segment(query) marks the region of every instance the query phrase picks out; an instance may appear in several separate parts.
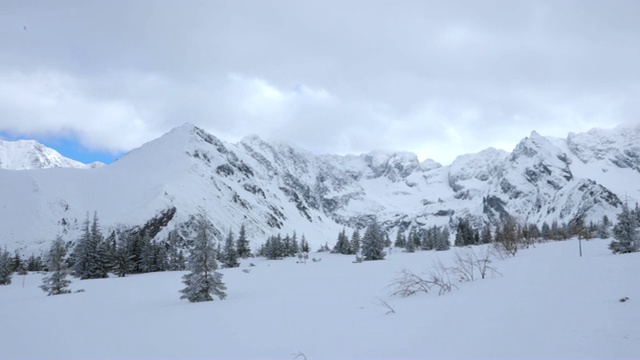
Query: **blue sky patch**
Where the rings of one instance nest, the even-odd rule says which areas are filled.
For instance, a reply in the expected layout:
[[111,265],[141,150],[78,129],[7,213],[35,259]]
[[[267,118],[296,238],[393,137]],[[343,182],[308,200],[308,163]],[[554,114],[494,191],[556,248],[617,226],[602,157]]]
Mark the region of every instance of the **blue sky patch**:
[[35,140],[46,146],[54,149],[64,156],[77,161],[88,164],[97,161],[107,164],[111,163],[124,154],[124,152],[117,153],[113,153],[105,151],[97,151],[88,149],[82,145],[74,138],[43,138],[15,135],[4,132],[0,132],[0,139],[9,141],[24,140]]

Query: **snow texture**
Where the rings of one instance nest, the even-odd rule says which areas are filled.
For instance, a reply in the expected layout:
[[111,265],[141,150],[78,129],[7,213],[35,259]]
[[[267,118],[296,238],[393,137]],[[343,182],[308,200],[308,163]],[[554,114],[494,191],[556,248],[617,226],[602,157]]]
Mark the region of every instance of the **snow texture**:
[[[637,358],[640,353],[640,289],[635,275],[640,273],[640,253],[613,256],[606,246],[610,240],[582,241],[583,258],[578,256],[578,240],[574,240],[543,244],[519,252],[516,257],[493,263],[503,275],[467,283],[458,283],[458,289],[441,296],[432,293],[403,298],[391,296],[389,285],[404,268],[420,275],[438,256],[447,266],[451,263],[453,252],[388,253],[386,260],[353,264],[353,256],[330,254],[311,254],[323,261],[297,264],[293,258],[277,261],[253,259],[254,268],[244,262],[240,268],[221,269],[228,287],[227,300],[192,304],[178,298],[183,272],[155,273],[116,278],[75,281],[70,288],[86,292],[47,297],[38,287],[42,280],[42,273],[15,277],[11,285],[0,286],[1,357],[7,359],[252,359],[291,359],[302,352],[308,359],[425,359],[517,359],[602,359]],[[380,301],[386,301],[396,312],[390,315]]]

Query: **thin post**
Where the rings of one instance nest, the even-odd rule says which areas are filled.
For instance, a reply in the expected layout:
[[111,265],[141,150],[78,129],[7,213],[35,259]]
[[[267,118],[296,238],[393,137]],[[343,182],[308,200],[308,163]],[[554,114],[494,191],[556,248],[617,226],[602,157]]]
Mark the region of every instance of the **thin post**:
[[578,236],[579,242],[579,254],[581,258],[582,256],[582,252],[581,241],[581,237],[580,235]]

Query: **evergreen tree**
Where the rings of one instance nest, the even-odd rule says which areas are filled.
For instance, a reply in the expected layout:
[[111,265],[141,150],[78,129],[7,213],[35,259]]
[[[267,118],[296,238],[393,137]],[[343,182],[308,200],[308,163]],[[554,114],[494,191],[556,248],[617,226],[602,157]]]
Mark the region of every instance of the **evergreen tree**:
[[11,274],[12,276],[11,261],[12,259],[10,254],[6,249],[0,250],[0,285],[7,285],[11,284]]
[[107,241],[106,241],[100,237],[97,244],[97,249],[95,259],[96,264],[95,271],[95,278],[107,278],[109,273],[113,267],[113,259],[110,251],[110,247]]
[[309,253],[310,252],[310,248],[309,244],[306,239],[304,235],[304,233],[301,238],[300,248],[301,252],[305,253]]
[[107,272],[111,272],[115,270],[116,264],[116,253],[117,245],[116,236],[116,232],[112,231],[110,235],[104,240],[104,245],[106,253],[106,264]]
[[[384,246],[387,247],[391,247],[393,244],[389,236],[389,233],[385,231],[383,231],[384,239]],[[417,241],[417,245],[415,246],[419,246],[420,241],[418,237]]]
[[44,267],[42,263],[42,258],[41,260],[40,256],[36,256],[32,254],[27,261],[27,270],[33,272],[42,271]]
[[238,258],[238,254],[235,247],[235,242],[233,232],[230,230],[228,235],[225,241],[225,244],[223,250],[222,264],[223,264],[225,268],[234,268],[239,266]]
[[352,234],[350,242],[352,254],[357,254],[360,252],[361,244],[361,240],[360,235],[358,229],[355,229]]
[[121,233],[116,235],[116,247],[114,259],[114,265],[113,269],[117,276],[123,277],[127,274],[132,272],[134,265],[134,258],[130,251],[130,247],[129,240],[126,234]]
[[11,263],[12,272],[16,272],[19,275],[26,275],[27,273],[27,265],[20,255],[18,251],[16,250]]
[[169,267],[168,262],[168,253],[167,244],[161,241],[156,241],[154,240],[152,244],[154,249],[154,271],[167,271]]
[[421,248],[424,250],[433,250],[435,247],[436,240],[435,239],[435,225],[434,227],[427,229],[423,234]]
[[472,228],[470,222],[466,219],[459,219],[457,229],[455,240],[455,246],[464,246],[473,245],[477,240],[475,232]]
[[76,275],[81,279],[107,278],[109,269],[108,250],[99,227],[97,213],[94,213],[94,219],[90,226],[88,214],[83,226],[83,233],[78,241],[74,252],[75,262],[74,266]]
[[47,296],[71,293],[68,287],[71,282],[66,279],[67,273],[67,266],[65,261],[66,251],[65,243],[59,235],[52,244],[46,258],[48,270],[51,273],[43,279],[43,284],[39,287],[49,295]]
[[551,234],[551,229],[548,223],[545,221],[542,226],[541,231],[541,237],[546,240],[547,240],[551,239],[552,235]]
[[[413,252],[418,248],[421,246],[421,238],[419,233],[417,229],[415,228],[411,228],[409,235],[405,244],[405,248],[408,247],[412,248],[413,250],[407,252]],[[410,245],[409,243],[414,243]]]
[[368,226],[363,237],[362,244],[362,254],[365,261],[372,260],[383,260],[386,254],[383,250],[385,243],[385,237],[376,221],[375,221],[370,225]]
[[449,231],[445,225],[441,231],[439,227],[436,232],[436,239],[435,250],[438,251],[445,251],[450,249],[450,243],[449,239],[450,235]]
[[246,236],[246,232],[245,225],[243,224],[240,229],[237,241],[237,248],[238,256],[241,258],[245,259],[251,256],[251,251],[250,247],[249,242]]
[[289,254],[289,256],[296,256],[300,251],[300,247],[297,239],[297,235],[295,231],[294,231],[292,236],[291,239],[291,244]]
[[132,232],[126,234],[127,238],[126,242],[128,247],[131,263],[131,273],[143,273],[143,253],[144,243],[142,235],[139,231]]
[[406,239],[404,234],[399,228],[398,231],[396,235],[395,246],[395,247],[404,248],[406,245]]
[[556,240],[560,240],[561,238],[561,233],[557,220],[553,220],[552,223],[550,231],[551,238]]
[[411,253],[415,252],[416,248],[414,238],[417,237],[417,236],[414,230],[412,229],[410,233],[409,237],[405,244],[405,252],[410,253]]
[[153,244],[151,239],[148,233],[145,233],[140,243],[140,256],[141,260],[140,267],[141,272],[146,273],[153,272],[155,265],[155,252]]
[[223,257],[222,246],[220,242],[217,243],[216,254],[216,260],[220,262],[222,262],[223,261]]
[[181,249],[179,249],[180,245],[181,238],[177,231],[174,230],[169,232],[166,239],[167,253],[167,270],[174,271],[185,270],[186,266],[184,257],[183,253]]
[[482,244],[488,244],[492,242],[491,226],[488,224],[486,224],[482,229],[481,233],[480,240]]
[[180,291],[183,294],[180,299],[187,299],[191,302],[213,301],[212,294],[223,300],[226,296],[226,287],[222,281],[222,274],[215,271],[217,267],[215,249],[209,234],[209,225],[203,215],[198,223],[197,235],[194,241],[194,247],[189,257],[188,266],[190,273],[183,276],[183,281],[186,287]]
[[629,253],[638,251],[640,247],[640,237],[638,230],[639,223],[633,211],[630,211],[627,204],[623,204],[621,213],[618,214],[617,218],[618,222],[613,229],[614,240],[609,244],[609,248],[614,254],[621,253]]
[[281,254],[283,258],[288,256],[292,256],[295,254],[290,254],[292,243],[290,236],[287,233],[284,238],[282,240],[282,252]]
[[606,239],[610,237],[610,222],[607,216],[605,215],[604,214],[602,221],[598,224],[596,232],[597,236],[602,239]]
[[351,246],[350,242],[346,234],[345,228],[338,234],[338,238],[332,252],[342,254],[350,254],[352,253]]
[[269,237],[265,243],[262,247],[260,251],[260,255],[265,256],[269,260],[283,259],[284,257],[288,256],[288,250],[284,247],[285,242],[280,234],[278,235]]
[[532,239],[539,239],[541,236],[541,232],[537,225],[535,224],[530,224],[528,229],[529,237]]
[[108,277],[109,265],[108,253],[109,255],[108,247],[104,240],[99,224],[98,219],[97,212],[94,212],[94,216],[91,227],[90,238],[91,240],[89,248],[91,251],[88,255],[90,258],[90,265],[89,278],[104,278]]
[[75,247],[74,252],[74,268],[75,276],[81,279],[85,279],[89,277],[88,276],[90,266],[89,261],[90,259],[88,254],[92,251],[89,249],[91,238],[89,216],[87,212],[87,217],[83,223],[82,234],[78,240]]

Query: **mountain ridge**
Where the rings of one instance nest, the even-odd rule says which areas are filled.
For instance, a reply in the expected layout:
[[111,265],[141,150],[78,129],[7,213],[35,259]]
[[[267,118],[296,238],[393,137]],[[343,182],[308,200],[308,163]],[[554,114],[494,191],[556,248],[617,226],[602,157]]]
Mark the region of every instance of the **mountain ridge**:
[[296,232],[305,234],[312,245],[317,246],[333,239],[342,228],[362,228],[375,218],[390,232],[405,231],[412,226],[453,226],[457,218],[469,218],[475,226],[496,222],[506,214],[531,223],[585,221],[598,221],[604,215],[614,219],[622,201],[639,201],[640,193],[640,172],[634,162],[640,137],[639,128],[619,128],[608,131],[568,135],[567,139],[548,138],[533,132],[519,143],[511,153],[489,148],[474,154],[460,155],[449,165],[443,166],[431,160],[420,162],[415,154],[404,152],[374,152],[358,155],[317,155],[284,143],[270,143],[252,135],[234,144],[226,142],[191,124],[186,123],[126,154],[110,165],[93,169],[45,169],[20,171],[0,170],[0,197],[6,200],[0,211],[0,243],[12,248],[40,250],[45,242],[60,234],[68,241],[75,240],[80,225],[88,212],[96,211],[105,230],[146,226],[163,218],[156,234],[161,236],[171,229],[188,224],[194,215],[203,212],[211,219],[216,237],[245,225],[255,248],[271,234]]
[[68,168],[89,169],[104,166],[105,164],[98,162],[87,164],[65,157],[55,150],[44,145],[35,140],[20,140],[12,141],[0,140],[0,169],[13,170],[25,170],[55,168]]

